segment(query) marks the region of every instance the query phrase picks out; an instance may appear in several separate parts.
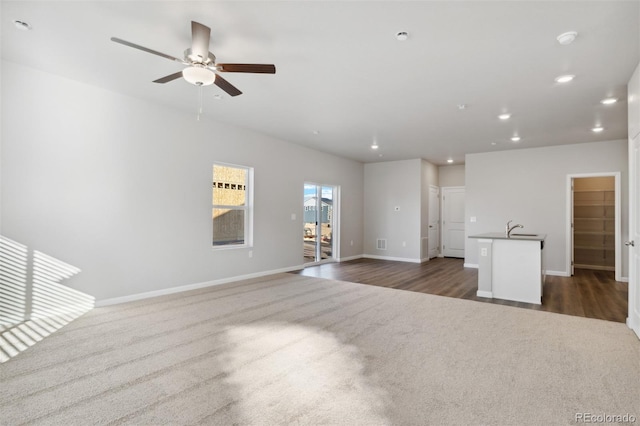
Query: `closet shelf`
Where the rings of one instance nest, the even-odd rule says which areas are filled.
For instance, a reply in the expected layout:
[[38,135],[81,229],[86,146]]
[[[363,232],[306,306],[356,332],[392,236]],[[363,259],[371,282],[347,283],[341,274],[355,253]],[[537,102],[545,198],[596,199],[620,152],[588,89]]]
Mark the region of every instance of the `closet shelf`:
[[611,236],[615,235],[615,232],[611,231],[592,231],[594,230],[588,231],[582,231],[574,230],[574,234],[585,235]]
[[602,270],[605,271],[615,271],[615,267],[609,265],[604,262],[596,263],[598,262],[591,262],[593,263],[583,264],[575,263],[573,268],[584,269]]
[[594,207],[592,206],[601,207],[614,207],[616,202],[612,201],[605,202],[599,201],[577,201],[574,203],[574,207]]
[[574,245],[574,249],[587,250],[592,250],[599,251],[597,250],[606,251],[615,251],[615,247],[607,246],[596,246],[592,245],[586,246],[582,246]]

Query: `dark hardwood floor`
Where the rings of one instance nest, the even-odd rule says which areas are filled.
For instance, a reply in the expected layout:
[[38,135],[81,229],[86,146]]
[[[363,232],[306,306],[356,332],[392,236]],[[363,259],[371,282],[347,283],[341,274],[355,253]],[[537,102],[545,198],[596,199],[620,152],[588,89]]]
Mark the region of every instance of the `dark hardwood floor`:
[[368,259],[361,259],[338,263],[331,263],[308,267],[303,270],[294,272],[301,275],[339,280],[387,287],[405,290],[517,307],[620,322],[625,322],[627,317],[628,291],[628,284],[615,281],[613,272],[576,269],[573,277],[546,276],[542,304],[540,305],[477,297],[477,269],[463,268],[463,260],[452,258],[436,258],[422,264]]

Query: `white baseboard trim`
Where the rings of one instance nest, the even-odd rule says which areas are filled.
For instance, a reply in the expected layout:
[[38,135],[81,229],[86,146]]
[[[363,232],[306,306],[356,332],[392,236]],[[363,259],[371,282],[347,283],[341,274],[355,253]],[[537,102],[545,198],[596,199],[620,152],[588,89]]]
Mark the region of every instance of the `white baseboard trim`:
[[355,260],[363,258],[363,255],[362,254],[358,255],[340,258],[336,261],[340,262],[343,262],[348,261]]
[[361,256],[364,258],[367,258],[381,260],[397,261],[404,262],[417,263],[421,263],[421,259],[404,258],[396,257],[382,256],[365,254]]
[[478,290],[477,292],[477,296],[479,297],[488,298],[493,298],[492,293],[493,292],[486,291],[482,291]]
[[619,282],[624,282],[628,283],[629,282],[629,278],[627,277],[618,277],[620,278],[615,280]]
[[640,339],[640,323],[634,323],[634,321],[631,317],[627,317],[626,321],[626,325],[634,332],[639,339]]
[[118,304],[166,295],[187,291],[199,289],[238,281],[281,273],[289,272],[304,269],[304,265],[300,265],[290,267],[232,277],[192,284],[185,285],[147,292],[100,300],[95,302],[95,307],[101,307]]
[[479,265],[477,264],[465,263],[462,265],[466,268],[471,268],[478,269],[479,267]]
[[568,277],[571,275],[565,271],[560,271],[546,270],[545,273],[546,275],[555,276]]

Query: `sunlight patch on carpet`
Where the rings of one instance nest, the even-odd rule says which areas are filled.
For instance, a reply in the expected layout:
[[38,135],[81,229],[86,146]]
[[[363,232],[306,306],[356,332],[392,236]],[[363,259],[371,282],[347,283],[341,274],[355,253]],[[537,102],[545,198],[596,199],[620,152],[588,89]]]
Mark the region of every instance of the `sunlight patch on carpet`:
[[[366,371],[363,356],[356,346],[344,343],[332,333],[311,327],[287,324],[262,324],[237,326],[227,329],[226,337],[234,349],[225,354],[223,365],[228,374],[226,383],[239,402],[241,422],[272,424],[299,422],[303,424],[312,423],[316,419],[332,423],[345,423],[351,418],[359,424],[388,424],[384,414],[388,394],[376,384],[375,376]],[[260,335],[246,343],[246,337]],[[255,354],[262,354],[256,362]],[[233,342],[243,342],[237,346]]]

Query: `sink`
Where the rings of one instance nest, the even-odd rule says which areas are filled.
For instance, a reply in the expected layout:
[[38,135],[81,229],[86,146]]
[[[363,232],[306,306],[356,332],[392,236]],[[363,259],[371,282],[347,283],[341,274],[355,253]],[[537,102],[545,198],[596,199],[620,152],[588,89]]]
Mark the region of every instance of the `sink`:
[[537,237],[538,235],[539,234],[535,234],[519,233],[512,233],[511,236],[516,236],[533,237]]

